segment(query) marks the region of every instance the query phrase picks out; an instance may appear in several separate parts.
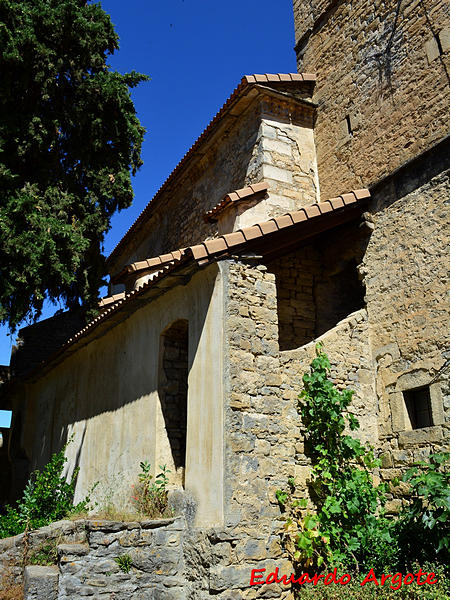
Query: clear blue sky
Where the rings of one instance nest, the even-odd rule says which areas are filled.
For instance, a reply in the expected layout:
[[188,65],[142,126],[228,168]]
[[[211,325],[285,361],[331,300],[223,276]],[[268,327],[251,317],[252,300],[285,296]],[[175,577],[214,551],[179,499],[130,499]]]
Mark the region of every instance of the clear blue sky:
[[[147,132],[143,148],[144,165],[134,179],[135,200],[132,207],[116,215],[112,221],[112,227],[105,240],[105,254],[110,252],[235,88],[244,74],[271,72],[296,72],[292,0],[228,0],[221,2],[206,0],[127,0],[102,0],[102,6],[110,14],[120,38],[120,50],[109,61],[113,68],[121,72],[135,70],[148,74],[152,79],[132,92],[138,115]],[[9,364],[11,341],[5,328],[0,328],[0,364]],[[59,307],[48,306],[43,316],[51,316]],[[0,427],[3,422],[0,412]]]

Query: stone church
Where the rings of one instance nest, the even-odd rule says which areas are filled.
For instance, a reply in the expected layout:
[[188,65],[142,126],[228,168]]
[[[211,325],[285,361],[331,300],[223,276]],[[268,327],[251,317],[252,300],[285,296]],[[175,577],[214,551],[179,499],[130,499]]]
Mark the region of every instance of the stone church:
[[[14,412],[7,448],[11,494],[17,494],[31,470],[44,465],[66,440],[69,471],[80,467],[75,500],[81,499],[96,481],[114,487],[116,501],[126,497],[143,459],[171,469],[171,488],[185,491],[195,504],[194,526],[201,532],[216,532],[206,538],[209,574],[203,597],[258,598],[248,587],[251,567],[282,559],[279,508],[274,494],[292,474],[303,484],[309,476],[296,400],[317,341],[322,341],[333,366],[332,377],[341,386],[355,390],[352,409],[361,423],[360,437],[372,444],[383,461],[379,476],[388,481],[414,460],[446,446],[449,437],[448,260],[449,141],[448,132],[450,26],[445,1],[294,0],[297,73],[246,75],[107,259],[111,293],[101,300],[99,316],[80,328],[76,316],[64,314],[21,331],[23,343],[13,358],[11,380],[3,386],[2,405]],[[402,501],[392,497],[387,506],[394,514]]]

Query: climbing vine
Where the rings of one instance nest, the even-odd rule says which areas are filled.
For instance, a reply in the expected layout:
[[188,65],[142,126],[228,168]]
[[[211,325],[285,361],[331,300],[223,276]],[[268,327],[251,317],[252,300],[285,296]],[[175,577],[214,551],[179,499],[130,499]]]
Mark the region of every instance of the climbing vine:
[[309,485],[310,505],[306,498],[297,498],[294,478],[288,478],[288,490],[277,490],[276,496],[286,515],[283,539],[287,550],[295,563],[304,567],[344,567],[355,570],[382,572],[390,568],[408,568],[416,562],[435,561],[445,564],[449,562],[450,536],[450,496],[448,464],[450,453],[431,454],[428,462],[418,462],[404,474],[403,481],[409,485],[409,502],[405,502],[397,519],[388,519],[385,515],[384,506],[388,483],[375,484],[373,473],[380,465],[371,447],[363,444],[345,431],[353,432],[359,428],[359,422],[348,410],[354,392],[350,390],[338,390],[330,378],[330,362],[320,343],[316,348],[316,357],[310,365],[310,372],[303,376],[303,389],[299,397],[298,409],[305,429],[305,452],[311,461],[311,473]]
[[330,362],[321,345],[316,347],[317,355],[310,365],[310,372],[303,376],[304,388],[300,394],[298,407],[306,432],[306,453],[311,459],[310,497],[315,510],[307,510],[307,499],[295,499],[295,482],[291,477],[288,491],[277,491],[277,499],[287,513],[284,536],[285,543],[294,561],[310,567],[346,565],[359,569],[369,563],[372,568],[382,553],[385,568],[386,561],[395,549],[388,522],[383,513],[386,484],[374,485],[372,471],[381,464],[374,457],[372,448],[364,445],[357,439],[345,433],[347,426],[350,431],[358,430],[359,423],[355,416],[347,412],[354,392],[347,390],[339,391],[329,377]]

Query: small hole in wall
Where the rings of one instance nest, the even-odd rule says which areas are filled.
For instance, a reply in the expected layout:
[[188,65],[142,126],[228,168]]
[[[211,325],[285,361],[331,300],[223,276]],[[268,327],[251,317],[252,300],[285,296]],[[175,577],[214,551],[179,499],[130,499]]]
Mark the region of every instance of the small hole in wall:
[[346,115],[345,119],[347,124],[347,130],[349,135],[353,136],[353,132],[350,115]]
[[412,429],[418,429],[432,426],[433,424],[431,405],[430,388],[428,386],[409,390],[403,392],[403,396],[405,401],[407,411],[410,421]]

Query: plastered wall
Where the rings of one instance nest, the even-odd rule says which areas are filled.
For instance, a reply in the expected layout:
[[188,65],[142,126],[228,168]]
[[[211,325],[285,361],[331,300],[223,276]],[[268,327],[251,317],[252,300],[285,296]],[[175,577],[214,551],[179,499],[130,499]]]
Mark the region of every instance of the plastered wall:
[[172,457],[158,394],[160,333],[177,318],[189,321],[189,366],[185,487],[198,501],[198,523],[219,524],[222,518],[222,443],[223,435],[222,412],[222,283],[215,266],[195,274],[186,286],[176,287],[133,314],[125,321],[75,353],[35,383],[27,386],[27,404],[22,443],[24,449],[33,461],[32,468],[44,465],[51,453],[59,449],[66,440],[74,436],[67,449],[70,472],[76,466],[80,466],[75,501],[79,501],[96,481],[101,482],[95,491],[95,497],[103,503],[109,499],[118,504],[125,502],[131,493],[130,486],[136,479],[140,460],[149,460],[154,467],[164,463],[171,467]]

